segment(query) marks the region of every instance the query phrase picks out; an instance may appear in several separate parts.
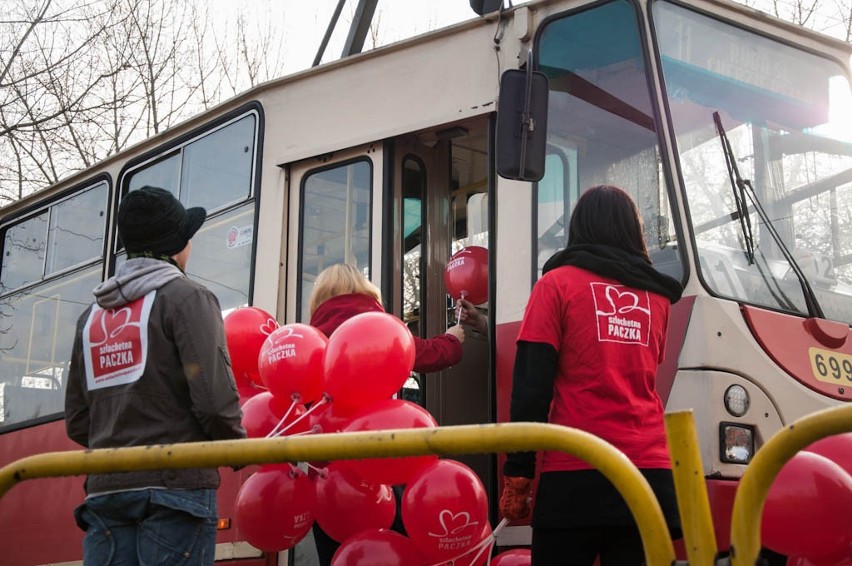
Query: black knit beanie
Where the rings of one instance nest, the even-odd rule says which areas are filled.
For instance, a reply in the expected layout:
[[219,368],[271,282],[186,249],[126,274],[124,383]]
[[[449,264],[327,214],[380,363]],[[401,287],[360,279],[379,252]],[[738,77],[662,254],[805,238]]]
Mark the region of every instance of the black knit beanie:
[[119,237],[128,254],[150,254],[154,256],[172,256],[184,249],[188,242],[202,225],[207,217],[205,209],[198,207],[186,209],[172,193],[162,188],[147,186],[130,191],[120,203],[117,220]]

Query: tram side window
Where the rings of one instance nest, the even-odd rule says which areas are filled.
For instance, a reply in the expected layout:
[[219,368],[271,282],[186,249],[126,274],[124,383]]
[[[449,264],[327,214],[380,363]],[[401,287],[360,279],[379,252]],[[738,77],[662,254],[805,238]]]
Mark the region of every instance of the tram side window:
[[60,413],[63,405],[64,379],[78,317],[92,301],[92,290],[101,280],[108,194],[108,183],[102,182],[44,208],[23,220],[4,228],[0,297],[0,430],[34,419]]
[[[193,239],[193,252],[187,268],[188,275],[200,281],[216,295],[222,309],[229,309],[248,304],[254,235],[255,202],[251,198],[256,169],[257,115],[252,112],[206,132],[130,171],[125,184],[132,191],[146,185],[157,186],[173,192],[186,207],[204,207],[208,214],[207,220]],[[123,261],[125,256],[120,252],[117,262]]]
[[309,321],[308,302],[316,277],[324,268],[337,263],[344,263],[358,267],[369,279],[370,275],[370,244],[372,164],[366,160],[358,160],[309,173],[305,176],[302,186],[301,211],[302,229],[299,253],[301,280],[297,293],[298,312],[301,321]]
[[577,197],[577,187],[571,182],[569,174],[573,169],[569,164],[569,156],[560,150],[553,150],[546,156],[546,174],[537,184],[536,189],[537,206],[535,215],[538,247],[538,258],[536,278],[540,277],[545,262],[555,253],[567,246],[568,224],[570,212]]

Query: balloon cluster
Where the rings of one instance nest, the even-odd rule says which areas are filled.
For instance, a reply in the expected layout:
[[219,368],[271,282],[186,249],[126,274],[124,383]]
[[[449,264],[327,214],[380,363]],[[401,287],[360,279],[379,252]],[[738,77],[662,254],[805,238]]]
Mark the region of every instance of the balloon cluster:
[[770,488],[764,505],[761,528],[761,538],[764,545],[774,551],[788,556],[787,566],[822,566],[852,564],[852,432],[828,437],[812,444],[789,460],[781,469]]
[[[289,549],[305,536],[315,522],[332,538],[341,543],[332,564],[428,564],[485,565],[493,545],[485,488],[476,474],[458,461],[427,455],[262,466],[245,481],[236,498],[236,523],[248,542],[261,550],[275,552]],[[374,312],[360,314],[342,323],[329,339],[316,328],[302,324],[279,325],[271,315],[252,306],[234,310],[225,317],[225,331],[234,373],[243,402],[243,423],[250,438],[326,433],[437,427],[436,421],[428,411],[413,403],[393,397],[412,373],[415,354],[413,337],[404,323],[390,314]],[[399,505],[406,536],[390,530],[397,512],[397,498],[390,485],[405,485]]]

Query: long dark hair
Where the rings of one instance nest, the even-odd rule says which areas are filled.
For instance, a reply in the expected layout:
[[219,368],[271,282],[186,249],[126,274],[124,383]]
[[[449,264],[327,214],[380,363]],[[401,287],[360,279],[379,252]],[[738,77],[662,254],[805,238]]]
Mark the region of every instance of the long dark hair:
[[602,244],[620,249],[643,258],[650,264],[650,259],[644,239],[643,225],[637,207],[628,193],[618,187],[607,185],[599,185],[590,188],[579,197],[570,219],[568,237],[568,245],[579,244]]

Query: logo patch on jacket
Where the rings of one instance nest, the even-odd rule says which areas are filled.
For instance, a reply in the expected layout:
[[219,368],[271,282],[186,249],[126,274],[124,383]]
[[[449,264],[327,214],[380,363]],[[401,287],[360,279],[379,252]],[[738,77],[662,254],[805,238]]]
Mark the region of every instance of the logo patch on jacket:
[[88,389],[92,390],[135,382],[140,378],[144,370],[147,358],[148,340],[147,326],[156,291],[151,291],[146,295],[119,308],[107,309],[94,305],[83,330],[83,347]]
[[630,343],[648,345],[651,321],[650,299],[647,291],[641,291],[629,288],[622,285],[613,285],[597,282],[590,283],[595,306],[599,341]]

